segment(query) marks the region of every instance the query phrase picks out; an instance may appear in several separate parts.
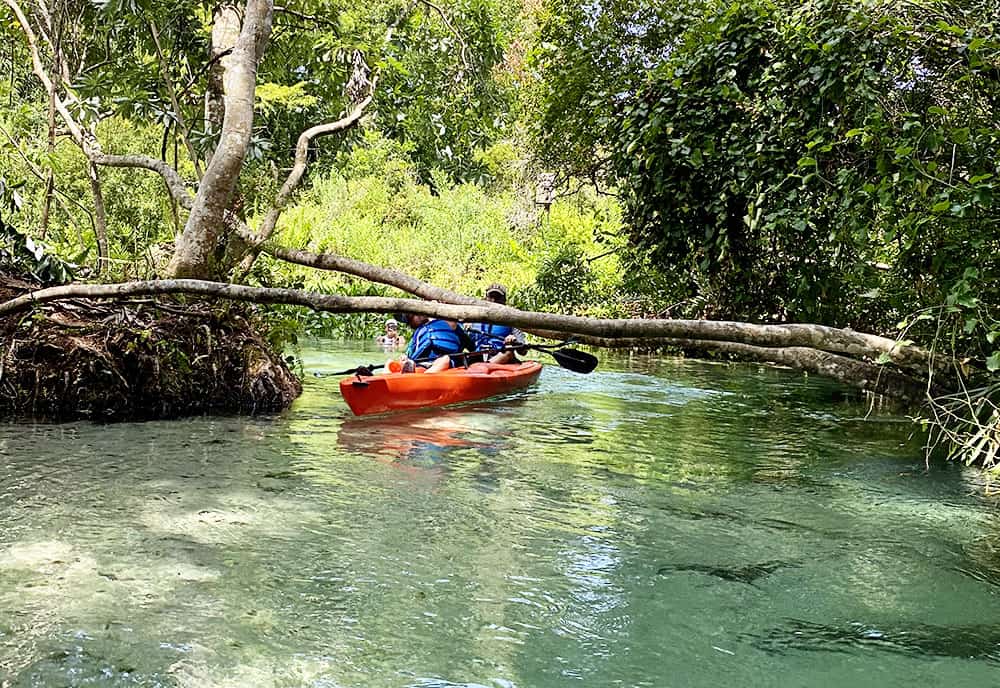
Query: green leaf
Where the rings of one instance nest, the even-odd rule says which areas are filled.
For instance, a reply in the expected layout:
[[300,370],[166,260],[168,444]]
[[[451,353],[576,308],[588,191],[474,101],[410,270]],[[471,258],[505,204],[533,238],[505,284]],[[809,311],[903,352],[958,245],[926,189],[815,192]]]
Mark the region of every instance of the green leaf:
[[1000,369],[1000,351],[995,351],[986,359],[986,363],[987,369],[991,372],[995,372]]
[[863,129],[854,128],[856,129],[851,129],[846,132],[845,138],[852,138],[861,135],[866,131]]
[[807,156],[799,159],[797,163],[798,167],[808,167],[817,165],[816,159],[812,157]]

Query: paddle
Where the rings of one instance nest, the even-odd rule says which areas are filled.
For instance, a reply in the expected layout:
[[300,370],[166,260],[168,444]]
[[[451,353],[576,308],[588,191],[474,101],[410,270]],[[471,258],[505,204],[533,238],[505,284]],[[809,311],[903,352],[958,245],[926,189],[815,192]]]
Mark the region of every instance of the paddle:
[[481,351],[467,354],[471,355],[487,353],[491,355],[507,351],[521,351],[525,349],[533,349],[552,356],[560,366],[573,372],[588,374],[598,366],[598,359],[590,354],[576,349],[566,348],[569,341],[554,345],[518,344],[505,346],[485,352]]
[[316,377],[355,375],[371,376],[374,370],[385,367],[388,363],[379,363],[377,364],[368,364],[359,366],[341,371],[326,373],[315,372],[312,374]]
[[[507,351],[517,351],[525,349],[533,349],[550,355],[562,367],[574,372],[585,374],[592,372],[598,366],[598,359],[589,353],[566,347],[570,341],[555,345],[519,344],[493,349],[462,353],[450,354],[452,358],[468,359],[474,356],[492,355]],[[365,376],[371,376],[374,370],[385,367],[386,363],[363,365],[342,371],[330,373],[313,373],[317,377],[354,375]],[[418,364],[434,362],[433,358],[414,361]]]

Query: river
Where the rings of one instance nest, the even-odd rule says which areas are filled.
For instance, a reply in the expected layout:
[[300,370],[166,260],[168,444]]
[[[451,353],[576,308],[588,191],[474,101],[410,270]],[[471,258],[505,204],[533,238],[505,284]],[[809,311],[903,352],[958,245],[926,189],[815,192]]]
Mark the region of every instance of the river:
[[[535,387],[503,398],[437,411],[356,420],[339,397],[335,379],[307,376],[303,395],[288,413],[264,418],[210,417],[147,423],[0,425],[0,686],[338,687],[777,686],[987,686],[1000,684],[1000,517],[971,469],[941,462],[926,468],[920,442],[907,419],[874,412],[827,381],[772,368],[602,354],[602,366],[586,377],[548,365]],[[362,345],[315,341],[301,352],[307,374],[380,359]]]

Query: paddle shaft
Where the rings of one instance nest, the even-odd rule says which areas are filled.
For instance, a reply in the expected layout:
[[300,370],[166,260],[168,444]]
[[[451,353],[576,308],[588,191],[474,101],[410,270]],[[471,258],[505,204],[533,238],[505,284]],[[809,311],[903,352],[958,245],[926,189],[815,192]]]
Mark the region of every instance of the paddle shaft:
[[[473,357],[486,357],[509,351],[521,351],[527,349],[533,349],[551,355],[559,365],[572,371],[585,374],[590,372],[596,367],[598,360],[590,354],[565,346],[569,342],[555,345],[520,344],[503,346],[499,348],[449,354],[444,354],[454,359],[462,359],[466,361]],[[329,373],[313,373],[318,377],[351,375],[365,373],[370,375],[371,371],[385,367],[388,363],[380,363],[360,366],[348,370]],[[415,360],[415,364],[431,363],[440,357]]]

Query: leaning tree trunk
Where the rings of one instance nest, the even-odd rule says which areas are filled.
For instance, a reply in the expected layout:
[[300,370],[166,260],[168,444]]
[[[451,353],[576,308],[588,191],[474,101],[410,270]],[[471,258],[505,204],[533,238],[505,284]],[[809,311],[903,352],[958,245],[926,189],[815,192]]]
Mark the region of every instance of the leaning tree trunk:
[[231,53],[225,59],[227,63],[223,77],[225,111],[219,142],[202,179],[184,230],[177,241],[175,251],[167,271],[171,276],[205,278],[216,276],[219,243],[225,224],[226,215],[252,135],[257,66],[270,35],[274,3],[264,0],[247,0],[241,32]]
[[[213,134],[221,131],[225,114],[224,87],[223,79],[227,68],[233,59],[230,55],[236,44],[241,30],[239,11],[235,2],[221,3],[214,9],[210,48],[209,53],[210,67],[208,71],[204,103],[204,129],[206,133]],[[207,161],[210,162],[216,146],[212,145],[207,152]]]

